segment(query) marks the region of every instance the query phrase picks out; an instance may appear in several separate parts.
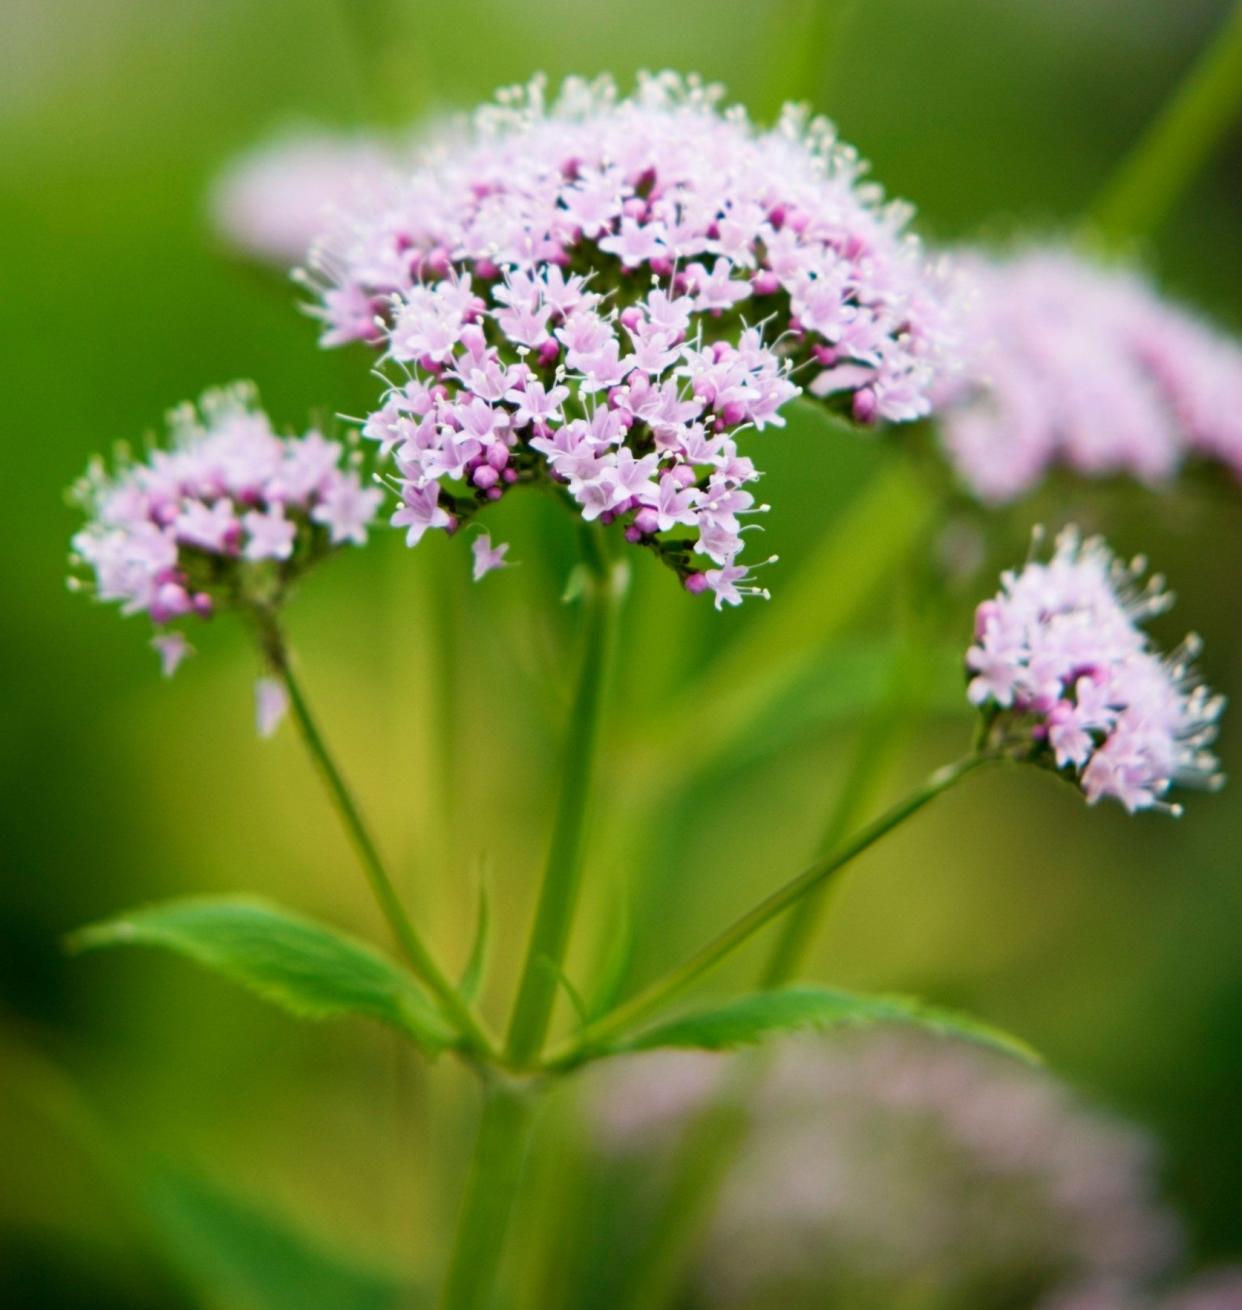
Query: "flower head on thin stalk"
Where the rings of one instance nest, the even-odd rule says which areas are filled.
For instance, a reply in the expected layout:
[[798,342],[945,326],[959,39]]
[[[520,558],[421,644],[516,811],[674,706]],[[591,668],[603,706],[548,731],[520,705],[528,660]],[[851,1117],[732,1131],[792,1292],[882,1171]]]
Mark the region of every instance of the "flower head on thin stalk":
[[[248,383],[206,393],[197,407],[185,404],[169,416],[170,440],[136,461],[123,452],[112,472],[98,461],[73,491],[88,520],[73,539],[75,574],[70,585],[91,589],[100,600],[118,603],[125,614],[146,613],[157,630],[152,642],[168,676],[192,650],[184,629],[223,609],[270,610],[280,605],[290,586],[314,563],[343,544],[363,544],[383,496],[378,488],[366,486],[348,460],[345,446],[312,430],[301,436],[278,436]],[[281,710],[270,690],[260,685],[257,702],[260,729],[268,736],[279,720]]]
[[[1142,1133],[1085,1104],[1048,1074],[972,1046],[912,1031],[875,1031],[782,1040],[762,1083],[744,1094],[748,1126],[722,1187],[693,1276],[704,1304],[720,1307],[892,1306],[916,1283],[929,1306],[974,1304],[979,1286],[990,1289],[988,1304],[1047,1305],[1044,1297],[1112,1280],[1132,1291],[1165,1272],[1181,1248],[1180,1226],[1158,1197],[1154,1146]],[[590,1121],[601,1149],[613,1159],[645,1161],[644,1175],[659,1176],[659,1159],[672,1153],[686,1128],[727,1083],[732,1058],[700,1052],[662,1052],[599,1068]]]
[[213,228],[226,243],[249,258],[287,270],[306,258],[313,241],[343,206],[359,204],[366,197],[374,204],[390,193],[390,180],[403,155],[391,142],[370,134],[334,132],[320,128],[286,132],[259,144],[227,164],[214,181],[208,201]]
[[1096,262],[1065,247],[1039,246],[998,257],[961,252],[954,261],[961,277],[964,368],[937,385],[936,399],[944,445],[960,479],[978,498],[995,504],[1031,491],[1055,465],[1089,477],[1128,475],[1153,485],[1168,481],[1188,459],[1216,460],[1242,478],[1242,346],[1163,298],[1137,271]]
[[633,95],[621,98],[610,81],[569,80],[550,104],[538,80],[479,111],[453,148],[427,149],[389,203],[355,206],[317,245],[311,261],[327,345],[360,338],[380,346],[389,390],[362,430],[394,460],[399,524],[413,545],[430,529],[453,530],[517,484],[540,483],[555,489],[588,521],[619,522],[630,542],[654,549],[692,592],[710,591],[718,607],[761,592],[739,560],[746,519],[763,509],[750,489],[760,474],[737,440],[745,432],[784,425],[783,408],[802,388],[863,422],[911,420],[928,412],[931,382],[946,358],[951,334],[939,291],[940,276],[905,229],[908,213],[862,180],[864,168],[827,123],[789,106],[773,129],[758,130],[739,108],[722,109],[720,89],[669,74],[643,77]]
[[1102,797],[1115,797],[1131,812],[1154,807],[1181,812],[1161,800],[1173,782],[1215,786],[1221,781],[1216,759],[1209,750],[1224,701],[1197,683],[1189,666],[1199,647],[1193,635],[1168,657],[1157,654],[1140,622],[1170,607],[1172,599],[1158,576],[1142,584],[1146,564],[1140,558],[1125,566],[1098,538],[1083,540],[1073,528],[1060,533],[1049,561],[1031,560],[1020,570],[1003,574],[1001,591],[977,608],[975,641],[966,654],[970,700],[985,712],[987,741],[993,748],[1048,765],[1076,781],[1092,805]]

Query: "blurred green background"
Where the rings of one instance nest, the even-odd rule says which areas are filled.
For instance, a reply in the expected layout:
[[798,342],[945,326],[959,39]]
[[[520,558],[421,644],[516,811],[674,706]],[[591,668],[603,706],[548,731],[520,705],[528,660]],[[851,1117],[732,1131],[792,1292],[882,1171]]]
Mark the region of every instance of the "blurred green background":
[[[445,1246],[474,1092],[461,1075],[414,1066],[382,1035],[352,1025],[307,1030],[178,962],[143,955],[66,960],[59,938],[79,923],[142,900],[200,891],[256,889],[358,931],[383,932],[291,731],[260,744],[251,727],[252,656],[233,625],[217,623],[173,683],[162,683],[142,625],[67,595],[62,578],[74,516],[61,497],[91,453],[150,430],[166,407],[216,381],[253,376],[278,423],[362,410],[372,392],[364,354],[319,352],[292,285],[229,259],[204,222],[205,192],[214,169],[271,128],[304,119],[346,126],[472,102],[527,76],[674,66],[718,79],[762,116],[789,94],[810,97],[870,159],[886,189],[917,202],[923,231],[939,240],[1073,222],[1225,14],[1221,0],[802,0],[652,0],[442,4],[276,0],[7,0],[0,10],[0,319],[7,388],[3,743],[4,865],[0,888],[0,1305],[191,1305],[191,1293],[145,1255],[147,1238],[112,1190],[78,1094],[103,1116],[128,1157],[183,1162],[371,1259],[426,1274]],[[1242,1256],[1242,889],[1238,792],[1191,798],[1183,821],[1087,810],[1070,791],[1033,774],[978,777],[860,863],[817,950],[820,976],[851,985],[908,990],[968,1008],[1032,1041],[1070,1082],[1152,1130],[1163,1145],[1168,1194],[1186,1217],[1195,1261]],[[522,566],[470,589],[461,542],[430,541],[411,555],[388,533],[309,580],[290,617],[306,683],[419,914],[455,961],[467,951],[481,855],[493,865],[497,947],[487,1001],[496,1017],[516,967],[545,834],[572,625],[557,600],[572,554],[572,528],[545,505],[505,503],[493,525]],[[792,583],[837,515],[897,453],[799,414],[785,432],[762,435],[773,601],[721,616],[688,601],[646,557],[637,561],[577,967],[615,931],[625,886],[644,936],[632,969],[644,977],[800,865],[812,848],[856,738],[852,712],[881,675],[885,637],[917,586],[895,581],[853,618],[845,642],[705,772],[691,758],[653,778],[657,734],[703,715],[695,680],[741,639],[761,662],[782,653],[764,633],[815,627],[817,602]],[[1051,491],[987,527],[988,567],[1020,557],[1031,522],[1076,511],[1168,572],[1181,603],[1162,631],[1201,630],[1209,681],[1242,701],[1242,501],[1190,487],[1160,498],[1135,490]],[[1169,288],[1242,330],[1242,132],[1235,132],[1145,254]],[[884,790],[893,794],[961,749],[970,717],[943,703],[907,735]],[[937,642],[964,644],[971,604],[994,584],[988,571],[949,587],[933,607]],[[1242,775],[1242,737],[1228,716],[1221,750],[1229,772]],[[753,953],[711,984],[749,977]],[[882,521],[858,537],[859,553],[886,534]]]

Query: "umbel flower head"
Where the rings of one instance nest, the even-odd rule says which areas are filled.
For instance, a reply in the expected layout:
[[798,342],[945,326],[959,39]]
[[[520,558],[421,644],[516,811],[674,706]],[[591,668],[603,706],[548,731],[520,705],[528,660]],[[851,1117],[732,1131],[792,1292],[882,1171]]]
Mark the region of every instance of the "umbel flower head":
[[273,136],[230,162],[214,180],[209,200],[211,222],[220,237],[244,256],[287,269],[306,258],[313,241],[342,206],[386,194],[390,176],[397,167],[402,154],[393,144],[373,135],[306,128]]
[[936,399],[945,448],[960,478],[979,498],[992,503],[1009,500],[1035,487],[1054,465],[1084,476],[1128,475],[1154,485],[1169,480],[1188,459],[1211,459],[1242,477],[1242,346],[1166,300],[1135,270],[1101,264],[1066,247],[1044,246],[1021,249],[1004,258],[963,252],[954,260],[966,290],[963,296],[964,369],[938,384]]
[[[1140,1132],[1086,1104],[1044,1072],[963,1043],[912,1031],[874,1030],[782,1039],[761,1086],[746,1085],[747,1132],[721,1185],[717,1207],[707,1224],[687,1303],[751,1310],[898,1306],[915,1285],[925,1306],[1047,1306],[1050,1298],[1107,1282],[1132,1290],[1163,1274],[1179,1253],[1181,1235],[1175,1217],[1158,1199],[1154,1144]],[[658,1052],[599,1067],[590,1111],[598,1148],[612,1160],[641,1163],[625,1175],[641,1204],[643,1187],[678,1150],[688,1128],[721,1093],[737,1057],[701,1052]]]
[[[363,543],[383,495],[378,488],[364,487],[356,470],[346,467],[346,447],[312,430],[301,436],[278,436],[248,383],[206,393],[197,407],[186,403],[169,415],[170,440],[138,462],[124,455],[111,473],[98,461],[74,490],[88,521],[72,540],[80,574],[72,583],[90,586],[100,600],[118,603],[125,614],[146,613],[158,630],[154,644],[169,675],[192,649],[181,629],[222,609],[272,609],[280,604],[290,585],[316,561],[344,543]],[[259,722],[273,722],[274,692],[260,688]]]
[[975,641],[966,654],[970,700],[986,713],[986,740],[993,749],[1046,764],[1076,781],[1092,805],[1102,797],[1116,797],[1130,812],[1155,807],[1181,812],[1161,800],[1173,783],[1219,785],[1218,761],[1209,750],[1224,701],[1194,680],[1189,664],[1199,648],[1193,635],[1168,657],[1157,653],[1139,622],[1168,608],[1173,599],[1157,576],[1140,585],[1146,564],[1140,559],[1124,566],[1098,538],[1083,540],[1072,527],[1059,534],[1051,559],[1003,575],[1001,592],[977,608]]
[[516,484],[542,483],[557,488],[587,520],[622,523],[629,541],[655,549],[692,591],[713,591],[717,604],[736,604],[749,589],[739,558],[744,517],[761,510],[749,488],[760,474],[737,444],[741,432],[783,426],[782,408],[803,388],[863,421],[913,419],[928,412],[930,388],[949,341],[936,274],[905,227],[908,212],[862,181],[863,166],[826,123],[790,106],[771,130],[756,129],[739,108],[721,110],[721,89],[666,74],[641,78],[634,95],[622,98],[610,81],[569,80],[549,105],[540,82],[503,94],[447,146],[429,149],[388,200],[347,210],[311,256],[325,345],[367,339],[382,348],[389,391],[362,430],[394,458],[401,505],[394,520],[415,544],[429,528],[453,530]]

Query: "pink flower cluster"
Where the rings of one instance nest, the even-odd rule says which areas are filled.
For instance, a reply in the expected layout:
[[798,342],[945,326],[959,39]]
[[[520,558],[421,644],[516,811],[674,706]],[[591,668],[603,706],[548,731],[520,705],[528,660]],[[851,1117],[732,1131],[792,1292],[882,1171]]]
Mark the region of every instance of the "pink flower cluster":
[[251,258],[287,269],[306,258],[313,242],[341,206],[387,194],[388,179],[402,157],[401,151],[377,136],[305,129],[283,134],[259,145],[230,163],[215,180],[209,200],[211,220],[218,234],[232,247]]
[[357,205],[318,245],[311,261],[321,285],[325,344],[364,339],[382,345],[393,385],[362,430],[395,457],[402,506],[394,519],[415,543],[428,528],[452,530],[516,483],[552,482],[589,520],[620,521],[629,540],[655,549],[693,591],[711,590],[719,607],[754,590],[741,563],[742,519],[759,509],[749,489],[760,474],[737,446],[742,431],[783,425],[782,409],[801,389],[840,403],[859,421],[912,419],[928,412],[930,387],[950,342],[936,275],[904,228],[906,213],[860,181],[862,167],[825,124],[789,107],[773,130],[757,131],[740,109],[720,110],[720,90],[668,74],[643,78],[633,96],[620,99],[612,83],[569,80],[550,106],[537,82],[478,112],[466,137],[427,153],[385,204]]
[[[1177,1218],[1159,1201],[1154,1146],[1141,1132],[1091,1107],[1045,1073],[972,1046],[915,1031],[876,1030],[782,1039],[761,1084],[744,1080],[748,1130],[723,1181],[716,1211],[707,1224],[688,1302],[716,1307],[893,1306],[916,1284],[925,1306],[978,1306],[978,1288],[988,1288],[987,1304],[1052,1308],[1039,1293],[1056,1288],[1057,1298],[1108,1282],[1136,1294],[1168,1270],[1182,1244]],[[660,1180],[700,1114],[723,1095],[738,1097],[737,1056],[678,1051],[653,1053],[603,1065],[595,1072],[590,1121],[601,1154],[631,1163],[626,1179]]]
[[[313,431],[299,437],[277,436],[249,386],[240,384],[206,394],[198,408],[186,404],[170,416],[170,447],[153,449],[144,462],[124,462],[114,474],[96,464],[76,490],[89,522],[72,540],[77,558],[88,569],[98,599],[119,603],[126,614],[145,612],[160,630],[186,617],[208,617],[219,607],[278,600],[282,589],[313,561],[343,543],[364,543],[383,496],[378,488],[364,487],[357,472],[342,466],[346,447]],[[155,642],[169,674],[191,649],[179,631],[162,631]]]
[[964,284],[963,333],[967,357],[964,372],[939,384],[936,397],[945,447],[962,481],[985,502],[1003,502],[1029,491],[1056,465],[1086,476],[1129,475],[1157,485],[1171,477],[1188,458],[1217,459],[1242,478],[1242,346],[1164,300],[1134,271],[1095,262],[1066,248],[1035,247],[1004,258],[962,255],[956,260]]
[[1145,1294],[1114,1282],[1078,1290],[1056,1299],[1045,1310],[1239,1310],[1242,1305],[1242,1266],[1235,1265],[1222,1267],[1200,1275],[1161,1294]]
[[1168,607],[1172,600],[1157,577],[1140,589],[1143,560],[1124,567],[1099,539],[1082,540],[1074,529],[1061,533],[1049,562],[1029,561],[1021,571],[1005,573],[1001,592],[977,608],[975,642],[967,652],[970,701],[989,713],[992,745],[1043,761],[1074,776],[1092,805],[1102,797],[1115,797],[1129,812],[1163,805],[1160,799],[1174,781],[1212,785],[1219,781],[1216,758],[1208,751],[1224,701],[1193,681],[1187,664],[1198,644],[1191,637],[1169,658],[1158,655],[1137,622]]

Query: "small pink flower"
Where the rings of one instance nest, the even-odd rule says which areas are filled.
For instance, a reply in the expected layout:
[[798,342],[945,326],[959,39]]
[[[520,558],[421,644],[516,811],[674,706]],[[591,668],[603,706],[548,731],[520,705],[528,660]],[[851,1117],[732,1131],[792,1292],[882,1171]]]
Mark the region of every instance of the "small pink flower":
[[439,483],[431,482],[421,488],[410,484],[403,489],[403,506],[391,517],[392,526],[407,527],[406,541],[409,546],[416,545],[428,529],[445,528],[451,524],[451,517],[438,503],[440,491]]
[[175,631],[156,635],[150,643],[160,657],[162,675],[166,678],[171,678],[185,658],[193,654],[195,650],[181,633]]
[[276,678],[265,676],[257,679],[255,685],[255,712],[256,730],[260,738],[269,739],[275,734],[285,717],[289,707],[288,696],[285,686]]
[[346,542],[363,545],[367,542],[367,531],[383,499],[383,493],[376,487],[363,488],[356,473],[340,475],[331,483],[319,502],[311,512],[310,519],[328,527],[332,544],[336,545]]
[[296,524],[286,519],[283,506],[277,503],[264,512],[251,511],[243,517],[242,522],[249,536],[243,552],[246,559],[256,561],[265,559],[288,560],[292,555],[297,532]]
[[490,534],[483,533],[473,539],[471,546],[473,559],[472,576],[474,581],[479,581],[489,572],[509,566],[505,559],[509,546],[507,542],[496,546],[492,545]]

